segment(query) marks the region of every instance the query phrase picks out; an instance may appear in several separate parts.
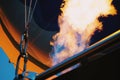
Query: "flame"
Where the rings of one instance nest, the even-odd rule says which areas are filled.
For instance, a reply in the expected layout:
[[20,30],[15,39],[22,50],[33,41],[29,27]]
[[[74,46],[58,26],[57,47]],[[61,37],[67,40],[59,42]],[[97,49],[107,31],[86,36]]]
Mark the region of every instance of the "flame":
[[59,63],[69,57],[82,51],[88,47],[89,45],[90,40],[92,36],[96,30],[102,30],[102,22],[101,22],[97,19],[102,16],[107,17],[109,15],[114,15],[116,14],[116,10],[112,4],[112,0],[64,0],[65,3],[60,6],[62,6],[61,8],[62,14],[58,16],[58,21],[60,29],[60,32],[53,36],[53,39],[54,41],[50,43],[53,45],[53,51],[51,53],[52,55],[53,65],[55,65]]

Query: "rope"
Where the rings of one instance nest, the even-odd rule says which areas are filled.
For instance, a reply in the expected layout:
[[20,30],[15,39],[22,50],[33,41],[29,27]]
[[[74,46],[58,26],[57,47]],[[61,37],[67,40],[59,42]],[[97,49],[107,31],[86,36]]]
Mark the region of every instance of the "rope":
[[[25,0],[25,30],[24,33],[22,34],[22,36],[21,36],[21,41],[20,41],[20,55],[18,56],[18,59],[17,59],[16,70],[15,70],[15,77],[14,80],[19,80],[19,76],[18,76],[19,63],[20,63],[20,60],[21,58],[24,58],[23,72],[22,72],[22,76],[24,77],[22,79],[24,79],[25,76],[25,73],[26,73],[26,65],[28,60],[27,47],[28,47],[28,28],[29,28],[29,24],[30,24],[36,6],[37,0],[35,1],[35,5],[34,5],[33,11],[31,12],[31,5],[32,5],[32,0],[30,0],[30,4],[29,4],[29,10],[28,10],[28,14],[27,14],[27,7],[26,7],[26,2],[27,0]],[[28,15],[28,16],[27,16]]]
[[31,12],[31,10],[32,0],[30,0],[29,8],[28,13],[28,19],[27,24],[29,24],[29,20]]
[[30,18],[30,22],[31,22],[33,15],[37,2],[37,0],[36,0],[32,11]]
[[27,15],[26,4],[26,0],[25,1],[25,29],[26,27],[27,23],[26,25],[27,19]]

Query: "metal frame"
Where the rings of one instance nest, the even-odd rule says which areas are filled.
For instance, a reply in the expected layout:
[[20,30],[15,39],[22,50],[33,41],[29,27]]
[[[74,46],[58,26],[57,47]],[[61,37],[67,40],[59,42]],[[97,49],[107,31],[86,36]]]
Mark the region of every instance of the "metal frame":
[[52,67],[48,69],[44,72],[38,75],[35,80],[45,80],[45,79],[50,77],[58,73],[59,73],[64,70],[78,63],[82,64],[86,64],[91,61],[99,58],[103,56],[113,52],[120,49],[120,30],[119,30],[114,33],[108,36],[94,44],[90,46],[90,47],[83,51],[65,60],[59,64]]

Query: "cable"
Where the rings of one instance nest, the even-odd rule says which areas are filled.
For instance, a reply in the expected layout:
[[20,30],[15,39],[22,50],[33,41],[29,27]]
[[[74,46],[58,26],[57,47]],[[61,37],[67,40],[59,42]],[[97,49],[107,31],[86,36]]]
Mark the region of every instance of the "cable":
[[25,29],[27,24],[26,21],[27,23],[27,12],[26,8],[27,10],[26,5],[26,0],[25,1],[25,10],[24,8],[25,12]]
[[[26,66],[28,59],[27,49],[28,45],[28,30],[30,22],[30,19],[32,19],[32,17],[34,10],[36,6],[37,0],[36,1],[31,15],[31,10],[32,0],[30,0],[30,3],[28,13],[28,17],[27,14],[27,9],[26,4],[26,0],[25,1],[25,30],[21,37],[20,46],[20,53],[17,60],[16,68],[15,72],[15,76],[14,80],[22,80],[20,79],[24,80],[25,76],[26,78],[25,72],[26,74]],[[22,58],[24,58],[24,62],[22,74],[18,75],[18,72],[20,60]]]
[[30,18],[30,22],[31,22],[33,15],[37,2],[37,0],[36,0],[32,11],[31,14]]
[[31,10],[32,0],[30,0],[29,6],[28,15],[27,24],[29,24],[29,22],[31,14]]

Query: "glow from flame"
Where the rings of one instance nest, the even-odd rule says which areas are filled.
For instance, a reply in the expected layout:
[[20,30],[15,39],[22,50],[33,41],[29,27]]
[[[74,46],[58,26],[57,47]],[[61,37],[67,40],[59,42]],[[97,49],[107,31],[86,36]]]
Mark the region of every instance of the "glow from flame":
[[107,17],[109,15],[115,15],[116,13],[116,11],[114,7],[111,3],[112,3],[112,0],[64,0],[64,5],[61,9],[62,13],[63,14],[59,15],[58,21],[60,29],[60,32],[53,36],[54,41],[50,43],[53,45],[53,52],[51,53],[52,55],[53,65],[55,65],[59,63],[69,57],[73,56],[73,55],[78,53],[82,51],[88,47],[89,45],[90,40],[92,36],[96,30],[101,30],[102,28],[102,22],[101,22],[97,19],[101,16],[103,16]]

